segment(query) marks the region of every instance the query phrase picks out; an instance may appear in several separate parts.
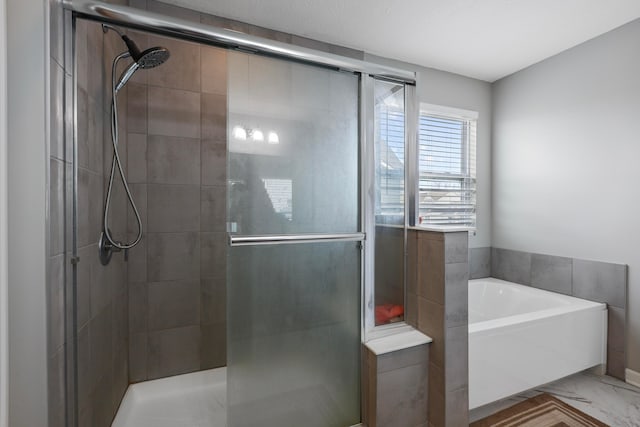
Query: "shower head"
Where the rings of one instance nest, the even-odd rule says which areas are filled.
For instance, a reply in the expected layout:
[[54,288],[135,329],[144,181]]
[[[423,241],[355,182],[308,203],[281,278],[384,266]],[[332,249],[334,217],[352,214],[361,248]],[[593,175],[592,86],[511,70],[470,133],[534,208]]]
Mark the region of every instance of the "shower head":
[[148,69],[156,67],[164,63],[169,58],[170,54],[169,50],[166,48],[158,46],[147,49],[141,52],[135,42],[125,35],[121,36],[127,47],[132,58],[139,66],[139,68]]
[[161,65],[169,58],[170,54],[169,50],[163,47],[153,47],[140,52],[134,42],[124,35],[123,38],[129,48],[129,53],[134,60],[135,61],[124,70],[116,86],[116,92],[123,88],[128,81],[138,69],[150,69]]
[[150,69],[159,66],[168,60],[170,56],[170,52],[167,48],[159,46],[154,47],[141,51],[135,42],[117,28],[107,24],[103,24],[103,30],[105,33],[110,29],[116,32],[122,39],[129,50],[118,56],[123,57],[130,56],[134,62],[125,69],[115,87],[116,92],[122,88],[139,68],[144,69]]

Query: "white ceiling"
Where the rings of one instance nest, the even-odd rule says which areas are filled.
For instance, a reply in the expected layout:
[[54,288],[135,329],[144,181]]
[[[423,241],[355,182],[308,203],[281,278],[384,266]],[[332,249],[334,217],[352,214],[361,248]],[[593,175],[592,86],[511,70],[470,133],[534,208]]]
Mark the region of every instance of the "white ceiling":
[[640,17],[640,0],[407,0],[401,1],[361,0],[161,0],[166,2],[273,29],[365,51],[374,54],[460,74],[491,82],[510,74]]

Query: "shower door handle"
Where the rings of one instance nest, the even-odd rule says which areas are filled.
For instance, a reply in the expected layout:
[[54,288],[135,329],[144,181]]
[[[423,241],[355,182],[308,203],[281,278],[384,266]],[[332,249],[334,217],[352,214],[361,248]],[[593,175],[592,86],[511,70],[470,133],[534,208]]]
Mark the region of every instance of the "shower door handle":
[[280,244],[311,243],[322,242],[339,242],[354,241],[359,242],[364,241],[366,237],[365,233],[339,233],[335,234],[309,234],[287,235],[261,235],[241,236],[229,234],[229,246],[275,245]]

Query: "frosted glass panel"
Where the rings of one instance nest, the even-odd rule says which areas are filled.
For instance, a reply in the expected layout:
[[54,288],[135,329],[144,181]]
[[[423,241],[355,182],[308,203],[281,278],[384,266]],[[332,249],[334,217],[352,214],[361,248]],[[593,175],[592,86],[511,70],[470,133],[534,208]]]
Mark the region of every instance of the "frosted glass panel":
[[232,232],[245,235],[338,232],[358,232],[358,76],[274,59],[239,53],[230,53],[228,58],[229,68],[228,124],[229,172],[229,219]]
[[[361,252],[357,242],[307,243],[231,247],[228,254],[227,322],[227,398],[229,427],[343,427],[360,423],[360,278]],[[358,79],[356,75],[241,53],[229,53],[228,172],[229,176],[228,217],[230,232],[236,235],[323,234],[359,232]]]
[[329,427],[343,427],[357,424],[360,420],[360,290],[359,281],[360,251],[356,242],[342,243],[323,243],[268,246],[233,247],[230,251],[228,302],[229,306],[228,339],[228,427],[286,427],[290,426]]

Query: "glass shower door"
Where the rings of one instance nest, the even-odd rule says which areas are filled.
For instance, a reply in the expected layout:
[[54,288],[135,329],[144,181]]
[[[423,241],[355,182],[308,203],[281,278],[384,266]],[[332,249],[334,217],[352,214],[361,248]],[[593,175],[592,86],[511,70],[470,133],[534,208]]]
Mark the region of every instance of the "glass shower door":
[[228,156],[228,226],[232,242],[228,257],[227,311],[228,315],[227,357],[228,427],[286,427],[290,426],[345,427],[360,422],[360,232],[358,133],[358,79],[356,75],[242,53],[230,53],[228,57],[229,75]]

